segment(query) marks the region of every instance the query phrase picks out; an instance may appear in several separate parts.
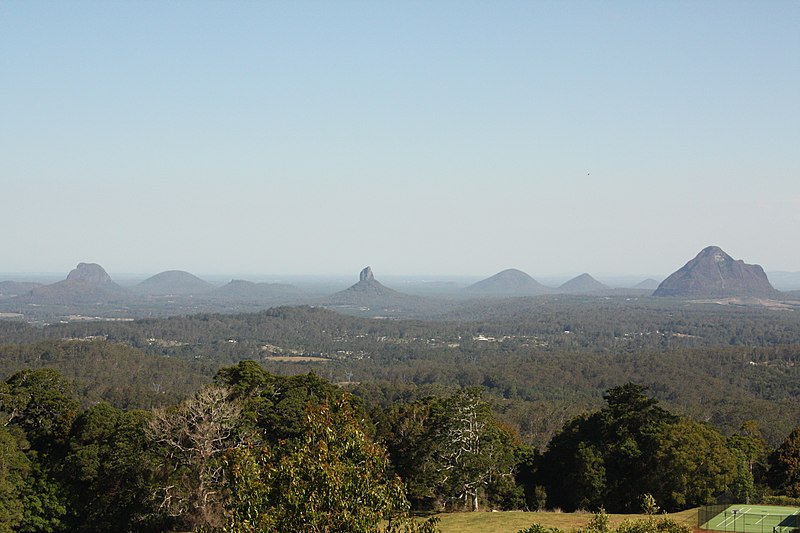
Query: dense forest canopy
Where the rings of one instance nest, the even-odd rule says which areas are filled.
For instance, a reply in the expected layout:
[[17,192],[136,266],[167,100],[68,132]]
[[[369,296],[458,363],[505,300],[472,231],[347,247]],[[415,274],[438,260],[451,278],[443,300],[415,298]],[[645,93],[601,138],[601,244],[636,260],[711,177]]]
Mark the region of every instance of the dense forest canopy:
[[[798,498],[796,428],[800,427],[800,322],[793,311],[630,298],[546,297],[487,302],[440,320],[386,320],[362,318],[313,307],[282,307],[256,313],[195,315],[131,321],[82,321],[39,326],[0,320],[0,408],[7,422],[1,430],[8,483],[1,492],[0,519],[25,531],[95,530],[99,527],[145,530],[212,528],[246,531],[299,521],[334,530],[372,530],[389,515],[398,531],[419,527],[406,520],[408,510],[535,509],[550,507],[639,511],[644,493],[669,511],[722,499]],[[349,514],[342,501],[316,500],[315,491],[324,485],[373,503],[374,514]],[[313,457],[322,457],[331,468],[305,471],[303,487],[292,483]],[[325,503],[312,509],[287,506],[284,495]],[[90,505],[97,493],[114,495]],[[258,527],[247,521],[256,511]],[[336,522],[344,514],[353,521]]]
[[[447,320],[382,320],[353,317],[314,307],[287,307],[246,314],[206,314],[121,322],[75,322],[36,327],[18,322],[0,321],[0,342],[30,345],[45,340],[124,344],[139,351],[126,351],[128,358],[144,357],[142,367],[160,376],[145,385],[143,369],[129,383],[158,389],[161,382],[173,398],[189,393],[198,382],[209,379],[219,367],[251,358],[278,375],[313,371],[333,382],[357,385],[357,391],[386,407],[394,398],[423,396],[431,389],[485,386],[498,415],[516,427],[524,441],[543,447],[565,419],[601,405],[603,390],[630,381],[648,386],[655,396],[677,411],[709,422],[730,435],[747,419],[758,418],[769,442],[775,444],[800,422],[797,405],[800,394],[800,323],[795,312],[751,307],[737,307],[644,298],[596,298],[560,296],[501,300],[476,304],[475,310]],[[0,370],[6,374],[29,365],[54,365],[75,379],[101,361],[81,363],[67,360],[81,351],[74,345],[64,351],[73,354],[59,362],[19,354],[20,347],[3,347],[10,354],[0,357]]]

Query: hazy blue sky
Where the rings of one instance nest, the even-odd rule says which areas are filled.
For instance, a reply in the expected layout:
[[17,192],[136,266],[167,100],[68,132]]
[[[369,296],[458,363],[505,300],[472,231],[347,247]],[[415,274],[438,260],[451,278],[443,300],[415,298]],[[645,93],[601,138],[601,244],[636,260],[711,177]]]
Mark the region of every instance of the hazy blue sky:
[[0,0],[0,198],[2,225],[0,272],[67,272],[80,261],[100,262],[109,272],[152,273],[175,268],[199,273],[354,274],[369,263],[377,274],[490,274],[512,266],[536,276],[566,272],[669,274],[710,243],[768,270],[800,270],[800,1],[551,1],[245,2],[155,1],[105,2]]

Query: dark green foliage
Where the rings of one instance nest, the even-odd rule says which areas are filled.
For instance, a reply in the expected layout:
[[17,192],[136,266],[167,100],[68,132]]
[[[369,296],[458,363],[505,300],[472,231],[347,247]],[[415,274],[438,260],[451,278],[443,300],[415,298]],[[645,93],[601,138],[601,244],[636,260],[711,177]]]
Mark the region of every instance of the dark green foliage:
[[25,474],[21,484],[15,482],[23,513],[18,530],[30,532],[160,530],[160,526],[149,524],[154,512],[149,507],[151,488],[147,483],[151,466],[145,452],[147,446],[143,429],[148,416],[144,412],[116,410],[104,403],[82,412],[72,390],[71,384],[55,370],[45,369],[18,371],[0,386],[0,404],[10,431],[26,435],[17,439],[18,453],[24,453]]
[[726,439],[717,431],[707,424],[684,418],[666,427],[662,434],[660,446],[656,454],[657,463],[659,468],[660,486],[658,492],[653,492],[664,507],[671,510],[683,509],[712,503],[717,496],[726,492],[734,480],[737,469],[737,456],[727,445]]
[[378,433],[386,443],[396,471],[406,483],[410,499],[416,508],[427,509],[445,508],[479,510],[481,499],[493,506],[518,508],[524,505],[524,492],[513,482],[518,446],[508,429],[497,423],[478,389],[467,389],[443,398],[430,398],[409,404],[399,404],[391,407]]
[[660,467],[656,459],[665,427],[675,421],[675,417],[659,406],[656,400],[645,395],[646,388],[637,384],[629,383],[612,389],[603,394],[608,406],[600,411],[601,445],[606,470],[607,490],[604,506],[612,510],[637,510],[635,504],[643,493],[652,492],[658,482],[657,477]]
[[156,468],[155,458],[148,450],[150,444],[146,437],[145,429],[150,418],[149,413],[141,411],[120,411],[103,402],[83,412],[73,424],[69,440],[68,452],[64,462],[64,480],[72,497],[69,508],[70,531],[157,531],[161,530],[152,496],[153,474]]
[[646,396],[644,387],[631,383],[608,390],[604,396],[608,406],[590,415],[577,418],[567,423],[561,432],[553,438],[541,461],[541,473],[546,482],[549,504],[569,509],[590,508],[598,509],[603,504],[614,512],[634,511],[639,496],[645,492],[654,492],[658,485],[656,455],[661,434],[667,424],[675,418],[660,407],[655,400]]
[[435,475],[425,467],[426,461],[432,450],[429,444],[431,431],[442,408],[441,401],[435,398],[410,403],[398,403],[389,408],[381,425],[378,429],[380,438],[385,442],[396,473],[405,481],[408,497],[415,509],[434,509],[437,504],[437,494],[435,488]]
[[82,341],[44,341],[31,345],[0,345],[0,375],[12,373],[20,369],[52,368],[70,380],[75,392],[86,406],[103,400],[116,407],[125,409],[148,408],[175,403],[195,390],[210,379],[201,375],[185,362],[173,360],[162,356],[146,355],[139,350],[125,345],[100,340]]
[[770,456],[769,461],[771,466],[770,471],[770,482],[771,486],[790,498],[800,498],[800,426],[792,431],[775,451]]
[[764,483],[767,466],[767,444],[762,435],[757,423],[753,420],[748,420],[742,426],[739,431],[728,439],[728,446],[735,454],[737,463],[736,474],[731,485],[731,494],[736,501],[750,503],[752,499],[756,497],[756,483]]
[[9,532],[17,530],[23,520],[23,499],[26,489],[25,485],[31,470],[30,460],[25,454],[28,444],[20,431],[16,431],[12,428],[0,427],[0,532]]
[[537,465],[539,458],[539,452],[533,448],[528,446],[521,445],[517,448],[515,461],[516,465],[514,479],[516,484],[522,491],[521,497],[524,499],[514,508],[524,509],[530,511],[541,511],[547,508],[547,496],[546,489],[542,486],[537,484],[539,481],[537,475]]
[[[318,308],[283,308],[247,315],[203,315],[125,322],[73,323],[37,328],[0,324],[0,341],[38,341],[37,345],[0,345],[0,370],[5,378],[19,370],[59,369],[63,377],[52,388],[73,403],[72,385],[85,408],[104,400],[121,409],[174,405],[206,384],[222,364],[236,364],[217,373],[216,384],[230,388],[230,399],[240,409],[229,446],[246,441],[264,447],[300,437],[304,431],[307,405],[326,404],[334,409],[343,398],[358,411],[367,435],[377,431],[416,508],[438,508],[443,501],[462,502],[463,482],[449,475],[446,481],[434,465],[447,464],[443,436],[453,431],[451,398],[460,390],[480,385],[496,431],[486,438],[513,451],[512,467],[480,484],[480,504],[498,508],[554,506],[636,511],[641,492],[650,491],[669,509],[708,499],[729,482],[731,493],[745,499],[764,491],[767,446],[776,446],[800,421],[800,323],[788,312],[616,298],[549,297],[468,305],[457,321],[381,321],[348,317]],[[95,441],[118,439],[116,426],[93,423],[76,433],[82,411],[77,403],[61,417],[42,389],[29,410],[24,391],[35,391],[36,386],[9,382],[0,386],[1,409],[31,448],[23,452],[31,464],[22,496],[28,524],[48,520],[28,530],[77,527],[72,514],[79,491],[72,479],[79,474],[92,479],[91,454],[114,463],[113,455]],[[677,483],[663,470],[693,470],[705,457],[719,466],[719,472],[697,467],[711,483]],[[789,493],[793,486],[773,455],[771,477],[775,490]],[[511,435],[519,434],[523,443],[544,449],[556,433],[543,459],[523,454]],[[285,362],[270,356],[321,356],[327,363]],[[343,382],[363,399],[366,409],[334,383]],[[742,425],[755,417],[764,431],[763,438]],[[43,424],[31,423],[39,410],[50,414]],[[683,417],[708,421],[711,427],[683,422]],[[109,340],[54,340],[98,335]],[[721,446],[717,430],[731,437]],[[682,417],[661,417],[668,409]],[[459,468],[474,473],[468,461]],[[653,396],[640,394],[646,385]]]
[[18,531],[25,533],[55,533],[67,530],[65,521],[68,503],[64,488],[57,477],[56,467],[45,459],[37,457],[35,453],[28,453],[32,463],[32,469],[26,481],[26,486],[23,498],[23,520]]
[[[132,373],[121,380],[111,372],[83,379],[80,368],[93,368],[89,359],[62,361],[61,372],[84,383],[114,383],[100,397],[118,407],[137,407],[177,402],[202,384],[180,378],[179,360],[185,374],[212,375],[221,366],[253,358],[274,374],[300,374],[313,370],[331,382],[360,381],[364,394],[382,394],[385,408],[394,396],[408,393],[410,383],[427,392],[415,398],[435,393],[434,388],[484,386],[491,396],[504,400],[494,405],[527,443],[542,448],[567,419],[600,406],[602,391],[628,381],[645,384],[665,405],[679,413],[708,421],[730,435],[757,412],[768,443],[776,445],[800,420],[800,323],[790,313],[752,307],[729,307],[613,297],[603,299],[565,296],[528,298],[465,305],[454,321],[383,321],[349,317],[316,307],[278,308],[258,313],[231,315],[209,314],[123,322],[76,322],[17,332],[9,330],[7,339],[107,337],[110,342],[127,344],[159,358],[158,380]],[[327,363],[291,362],[293,355],[321,356]],[[44,364],[27,357],[6,370],[6,376],[26,364]],[[12,353],[0,356],[0,365],[17,357]],[[290,357],[290,361],[269,358],[274,354]],[[124,401],[142,398],[139,404],[124,405]],[[112,397],[111,389],[121,391],[120,398]]]
[[305,429],[299,434],[278,444],[239,448],[230,452],[227,465],[230,495],[228,506],[230,517],[225,527],[230,532],[294,531],[342,533],[379,531],[379,521],[389,518],[391,531],[419,531],[406,519],[403,527],[398,521],[405,515],[407,504],[400,480],[389,475],[389,462],[384,450],[369,439],[356,411],[344,400],[332,409],[327,404],[309,405],[305,411]]
[[308,404],[327,404],[335,407],[344,401],[361,412],[362,418],[366,419],[360,400],[312,373],[292,376],[279,376],[270,374],[253,361],[243,361],[234,366],[221,369],[215,377],[215,382],[231,389],[232,397],[241,402],[243,420],[248,421],[250,425],[249,430],[254,435],[258,435],[258,439],[274,443],[280,440],[295,437],[303,433],[306,428],[306,416],[305,411]]
[[49,450],[63,443],[67,436],[72,423],[79,410],[79,405],[73,394],[71,384],[52,368],[39,370],[22,370],[11,376],[0,388],[0,410],[4,413],[6,422],[21,428],[25,433],[35,450]]
[[674,510],[705,503],[727,490],[733,479],[736,468],[735,454],[727,447],[726,440],[710,426],[687,419],[679,419],[659,406],[655,400],[645,395],[645,388],[634,384],[628,384],[608,390],[604,397],[609,405],[599,411],[570,421],[559,434],[554,437],[541,461],[540,476],[546,486],[549,504],[571,509],[606,507],[614,512],[637,512],[641,494],[652,493],[667,509]]
[[30,465],[22,491],[22,502],[23,516],[18,530],[23,532],[34,531],[54,532],[63,530],[68,496],[60,483],[62,463],[72,423],[79,412],[79,404],[75,398],[70,383],[53,369],[21,370],[0,385],[0,409],[9,428],[20,431],[25,437],[25,452]]

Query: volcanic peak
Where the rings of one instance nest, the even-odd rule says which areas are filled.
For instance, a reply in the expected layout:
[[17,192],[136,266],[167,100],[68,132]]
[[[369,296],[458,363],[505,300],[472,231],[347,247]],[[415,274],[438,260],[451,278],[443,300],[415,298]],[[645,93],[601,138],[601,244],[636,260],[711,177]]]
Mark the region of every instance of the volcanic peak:
[[136,286],[137,291],[145,294],[154,295],[187,295],[207,293],[215,288],[212,284],[188,272],[177,270],[168,270],[155,275],[143,281]]
[[587,272],[569,280],[559,287],[560,291],[572,293],[584,293],[597,291],[608,290],[608,286],[598,281],[589,274]]
[[69,273],[65,281],[72,282],[80,282],[92,285],[106,285],[114,283],[111,278],[103,268],[99,264],[93,263],[79,263],[76,268]]
[[476,292],[501,295],[514,294],[527,295],[551,292],[551,289],[543,285],[526,273],[513,267],[502,271],[490,277],[475,283],[465,289],[471,292]]
[[669,296],[703,298],[749,297],[762,297],[773,298],[779,293],[773,288],[761,266],[748,264],[743,261],[734,259],[717,246],[708,246],[699,252],[696,257],[665,279],[654,292],[653,296]]
[[373,281],[374,279],[374,275],[370,266],[367,266],[360,272],[359,279],[360,282],[369,281]]

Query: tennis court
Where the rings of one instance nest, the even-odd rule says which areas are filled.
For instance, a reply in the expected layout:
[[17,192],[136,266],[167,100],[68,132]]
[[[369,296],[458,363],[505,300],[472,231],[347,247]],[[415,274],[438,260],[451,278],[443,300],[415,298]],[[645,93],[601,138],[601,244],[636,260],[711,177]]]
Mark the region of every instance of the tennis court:
[[705,517],[701,509],[699,524],[700,529],[717,531],[751,533],[788,533],[792,530],[800,527],[800,508],[756,505],[735,504],[735,505],[715,507],[711,513],[706,511]]

